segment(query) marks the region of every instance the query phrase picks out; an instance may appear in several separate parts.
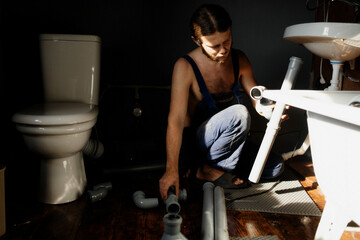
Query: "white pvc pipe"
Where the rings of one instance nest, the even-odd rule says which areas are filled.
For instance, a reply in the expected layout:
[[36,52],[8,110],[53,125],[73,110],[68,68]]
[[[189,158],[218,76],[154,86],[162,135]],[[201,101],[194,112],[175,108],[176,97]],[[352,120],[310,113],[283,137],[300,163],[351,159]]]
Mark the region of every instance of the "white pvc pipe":
[[202,218],[201,235],[201,239],[204,240],[213,240],[214,238],[214,189],[215,185],[214,184],[210,182],[206,182],[203,186],[203,207]]
[[261,100],[263,97],[263,91],[267,89],[263,86],[257,86],[253,87],[250,91],[251,98],[253,98],[255,100]]
[[331,83],[329,87],[324,90],[332,91],[336,91],[341,90],[339,85],[340,85],[342,81],[340,79],[340,72],[342,67],[344,63],[342,62],[334,61],[330,61],[331,64],[333,69],[332,76],[332,78],[330,82]]
[[[285,108],[285,103],[281,102],[277,102],[270,120],[267,125],[267,128],[259,150],[249,176],[249,181],[256,183],[260,180],[261,175],[274,142],[277,134],[280,128],[281,118]],[[281,87],[281,90],[290,90],[292,87],[299,72],[301,66],[303,62],[300,58],[295,57],[291,57],[287,72]],[[262,96],[260,93],[260,100]],[[266,91],[265,89],[261,91]],[[251,96],[255,94],[250,94]],[[258,91],[258,89],[255,90]]]
[[224,192],[223,188],[219,186],[215,186],[212,182],[206,182],[203,186],[204,195],[203,196],[203,209],[202,216],[201,239],[204,240],[228,240],[229,238],[227,220],[226,208]]
[[294,151],[289,151],[291,152],[284,153],[281,155],[284,161],[286,161],[296,156],[302,155],[306,153],[306,152],[310,146],[310,143],[309,134],[308,134],[303,143],[299,148]]
[[224,191],[222,187],[218,186],[216,186],[214,190],[214,214],[215,234],[215,240],[229,240],[228,226],[227,223],[226,207],[225,202]]

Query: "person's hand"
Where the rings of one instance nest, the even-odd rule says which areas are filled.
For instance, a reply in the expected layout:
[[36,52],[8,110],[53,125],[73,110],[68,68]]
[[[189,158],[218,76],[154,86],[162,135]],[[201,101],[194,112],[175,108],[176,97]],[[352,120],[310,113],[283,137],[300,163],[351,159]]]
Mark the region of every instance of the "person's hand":
[[[282,122],[289,119],[290,118],[288,114],[283,114],[281,117],[281,122]],[[289,109],[290,107],[291,106],[285,105],[285,111]]]
[[267,104],[262,104],[260,100],[259,99],[256,103],[256,107],[255,108],[259,115],[260,115],[269,120],[270,120],[273,111],[275,106],[275,103]]
[[159,181],[159,188],[161,197],[163,200],[167,199],[167,198],[168,191],[171,185],[175,186],[176,192],[177,197],[179,193],[179,175],[177,171],[175,171],[167,170],[164,174]]
[[[262,100],[257,100],[255,108],[258,113],[258,114],[262,116],[268,120],[270,120],[274,109],[275,107],[275,102],[266,99],[264,102],[262,98]],[[283,114],[281,117],[281,121],[285,121],[285,120],[289,119],[289,116],[287,114]],[[285,110],[289,109],[289,107],[290,106],[286,105]]]

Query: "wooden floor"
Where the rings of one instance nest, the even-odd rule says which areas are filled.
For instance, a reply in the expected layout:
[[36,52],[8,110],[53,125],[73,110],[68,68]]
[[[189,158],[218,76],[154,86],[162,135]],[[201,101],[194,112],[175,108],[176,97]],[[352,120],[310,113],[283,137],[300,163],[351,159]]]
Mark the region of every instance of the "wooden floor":
[[[133,204],[132,195],[137,190],[145,191],[146,197],[158,197],[158,180],[162,174],[162,170],[143,173],[134,173],[130,175],[120,174],[116,177],[111,177],[104,179],[112,182],[113,188],[103,200],[93,203],[89,201],[86,194],[79,199],[71,203],[60,205],[48,205],[29,200],[12,202],[7,204],[7,232],[0,240],[15,239],[59,239],[63,240],[120,239],[132,240],[149,239],[161,239],[163,232],[163,217],[166,212],[163,203],[156,208],[144,210],[138,208]],[[280,239],[302,240],[313,239],[320,217],[289,215],[242,211],[228,211],[227,216],[229,233],[230,237],[249,237],[275,235]],[[202,200],[203,193],[200,187],[183,180],[182,186],[186,188],[188,193],[188,200],[181,203],[181,214],[183,221],[180,231],[190,240],[199,240],[201,228]],[[299,157],[287,162],[287,166],[295,169],[303,186],[322,211],[325,201],[314,175],[311,161]],[[344,232],[341,240],[360,239],[360,232]]]

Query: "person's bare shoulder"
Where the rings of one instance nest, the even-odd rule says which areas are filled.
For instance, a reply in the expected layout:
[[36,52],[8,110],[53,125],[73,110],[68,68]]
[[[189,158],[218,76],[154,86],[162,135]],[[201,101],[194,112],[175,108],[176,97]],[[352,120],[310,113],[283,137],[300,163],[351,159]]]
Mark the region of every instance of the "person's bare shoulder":
[[188,90],[192,84],[194,80],[194,75],[193,70],[191,65],[185,58],[181,57],[176,60],[176,61],[174,65],[172,76],[172,87],[175,88],[173,87],[179,88],[184,90],[186,89]]
[[181,77],[182,78],[187,78],[191,76],[192,68],[190,64],[185,58],[181,57],[175,62],[173,72],[173,78]]

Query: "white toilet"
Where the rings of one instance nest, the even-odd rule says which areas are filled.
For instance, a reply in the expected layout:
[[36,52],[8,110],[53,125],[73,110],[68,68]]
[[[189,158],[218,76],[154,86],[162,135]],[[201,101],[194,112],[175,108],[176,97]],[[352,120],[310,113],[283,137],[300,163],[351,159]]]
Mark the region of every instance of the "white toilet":
[[41,163],[38,201],[50,204],[59,204],[74,201],[83,194],[87,183],[83,159],[82,150],[88,141],[93,127],[97,121],[98,109],[100,66],[100,37],[91,35],[76,35],[42,34],[40,38],[40,46],[43,77],[44,97],[45,103],[29,107],[18,112],[13,117],[13,121],[16,125],[16,129],[23,135],[24,142],[30,150],[39,155]]

